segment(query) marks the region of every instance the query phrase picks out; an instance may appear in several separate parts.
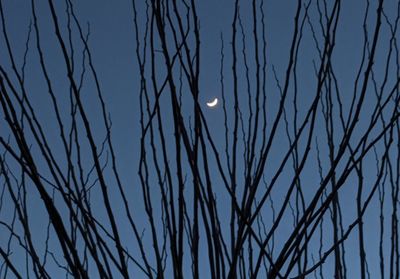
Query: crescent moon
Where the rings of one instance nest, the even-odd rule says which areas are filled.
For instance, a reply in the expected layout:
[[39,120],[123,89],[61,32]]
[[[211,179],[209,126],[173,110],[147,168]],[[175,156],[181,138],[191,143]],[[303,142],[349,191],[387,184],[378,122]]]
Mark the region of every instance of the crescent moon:
[[206,105],[211,108],[216,106],[218,102],[218,98],[214,98],[214,100],[210,102],[207,102]]

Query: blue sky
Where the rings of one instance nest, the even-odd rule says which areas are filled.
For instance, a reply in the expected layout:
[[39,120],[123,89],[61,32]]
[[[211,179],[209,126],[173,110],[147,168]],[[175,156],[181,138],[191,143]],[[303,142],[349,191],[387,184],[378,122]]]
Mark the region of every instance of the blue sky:
[[[144,214],[143,201],[138,173],[140,153],[140,78],[135,51],[136,45],[131,2],[124,0],[111,1],[100,0],[96,1],[74,1],[75,11],[85,31],[90,27],[89,44],[107,108],[112,120],[112,132],[118,167],[135,220],[141,229],[146,229],[145,243],[151,248],[147,219]],[[224,40],[226,58],[224,66],[226,103],[229,109],[228,119],[232,121],[233,106],[230,44],[234,2],[225,0],[217,1],[204,0],[196,2],[201,36],[200,102],[215,143],[222,155],[225,147],[223,113],[221,101],[220,67],[221,34]],[[293,30],[296,5],[293,0],[279,1],[264,1],[265,25],[267,44],[267,70],[266,81],[268,93],[267,116],[272,118],[277,112],[280,97],[272,69],[275,68],[279,82],[283,84]],[[362,55],[363,32],[362,27],[366,1],[343,1],[332,62],[339,85],[345,108],[350,106],[355,78]],[[59,132],[45,82],[42,75],[32,33],[26,68],[26,85],[29,90],[29,96],[57,159],[63,162]],[[67,118],[69,114],[69,86],[61,50],[55,38],[47,1],[37,1],[36,5],[45,59],[56,92],[62,115]],[[306,25],[298,63],[299,119],[303,118],[315,93],[316,85],[313,62],[318,64],[319,59],[310,30]],[[3,4],[9,36],[18,66],[22,66],[22,61],[31,13],[30,1],[18,0],[4,0]],[[302,183],[307,199],[311,199],[320,182],[315,142],[318,140],[324,163],[328,161],[323,122],[319,120],[316,125],[310,156],[302,174]],[[372,278],[377,278],[380,264],[377,259],[379,211],[377,193],[366,213],[365,228],[368,266]],[[101,108],[95,93],[93,78],[88,71],[81,94],[95,135],[96,144],[100,146],[105,137],[104,123],[101,118]],[[352,174],[340,192],[344,224],[348,225],[353,221],[356,213],[355,200],[357,188],[357,178]],[[288,147],[288,142],[282,120],[264,175],[270,179]],[[390,36],[388,25],[384,21],[377,51],[374,73],[378,83],[382,82]],[[43,242],[43,229],[46,225],[45,213],[37,193],[32,191],[29,202],[33,210],[31,214],[32,229],[39,241]],[[357,234],[355,229],[345,244],[349,278],[359,278]],[[213,184],[218,201],[218,207],[222,216],[229,213],[227,205],[229,201],[214,159],[210,159]],[[365,128],[376,100],[371,82],[354,138],[355,144]],[[253,56],[251,36],[251,4],[240,0],[240,13],[247,39],[249,57]],[[279,204],[284,198],[292,170],[289,165],[272,194],[275,204]],[[367,156],[364,164],[365,188],[366,194],[372,187],[376,173],[373,153]],[[108,167],[105,173],[110,182],[110,196],[116,216],[124,216],[122,204],[115,188],[111,171]],[[243,65],[239,69],[239,87],[243,118],[248,117],[245,72]],[[291,211],[285,212],[285,220],[279,229],[276,241],[278,247],[292,229]],[[60,19],[64,39],[67,35],[64,1],[55,2]],[[0,41],[0,65],[11,73],[11,68],[2,37]],[[75,78],[79,80],[82,45],[75,33],[76,69]],[[371,1],[370,13],[367,19],[368,35],[372,35],[375,19],[376,1]],[[161,101],[165,108],[165,121],[167,129],[172,127],[172,117],[168,99],[164,95]],[[99,192],[93,192],[93,206],[101,220],[104,213]],[[396,1],[386,1],[384,7],[386,13],[392,21],[396,17],[397,5]],[[117,219],[121,226],[121,236],[126,243],[131,243],[131,230],[123,225],[125,216]],[[311,2],[310,17],[317,30],[317,37],[321,38],[315,1]],[[183,92],[183,110],[185,116],[190,116],[192,100],[188,92]],[[145,12],[144,1],[137,1],[141,32],[144,28]],[[154,188],[154,205],[157,216],[161,216],[158,188]],[[332,256],[323,267],[327,279],[332,277]],[[219,105],[214,109],[208,109],[204,103],[216,97],[220,99]],[[292,94],[285,109],[288,117],[293,117]],[[207,252],[205,246],[200,252],[204,257],[202,264],[207,274]],[[394,64],[392,64],[388,84],[393,84],[396,78]],[[1,136],[7,138],[11,131],[1,123],[0,128]],[[173,153],[173,129],[165,132]],[[0,220],[10,220],[10,213],[4,210],[0,212]],[[271,219],[268,203],[264,212],[267,224]],[[0,237],[0,245],[5,245],[9,235]],[[87,169],[91,163],[89,154],[84,158]],[[221,218],[223,226],[229,227],[228,218]],[[254,62],[250,62],[250,75],[254,75]],[[318,253],[318,240],[310,248]],[[43,174],[47,172],[43,162],[38,158],[38,164],[43,167]],[[190,266],[186,266],[184,271],[190,278]],[[328,225],[331,219],[327,212],[325,221]],[[324,247],[328,248],[332,239],[327,239]],[[130,252],[138,248],[132,241]],[[391,204],[384,209],[387,214],[391,211]],[[132,275],[137,275],[141,272],[132,268]],[[160,66],[159,74],[163,73],[162,62],[160,57]],[[190,175],[188,164],[184,171]],[[340,123],[336,122],[337,130],[340,131]],[[243,181],[240,170],[238,181]],[[33,144],[33,153],[39,155]],[[323,172],[329,167],[323,163]],[[293,92],[293,82],[288,92]],[[329,225],[325,228],[329,234]],[[83,142],[83,149],[88,148]]]

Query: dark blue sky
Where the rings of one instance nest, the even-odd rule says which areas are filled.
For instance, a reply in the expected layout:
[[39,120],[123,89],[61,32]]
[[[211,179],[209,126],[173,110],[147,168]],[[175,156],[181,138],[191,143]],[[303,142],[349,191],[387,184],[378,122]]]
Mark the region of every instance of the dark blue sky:
[[[107,108],[111,116],[113,139],[119,171],[136,221],[141,228],[146,228],[147,220],[144,214],[138,173],[140,150],[140,79],[135,51],[136,46],[131,3],[126,0],[109,1],[98,0],[94,1],[74,1],[75,11],[85,31],[87,27],[86,22],[90,24],[89,44]],[[226,105],[231,109],[233,105],[230,46],[234,1],[222,0],[218,1],[202,0],[196,2],[200,26],[201,44],[200,102],[217,147],[223,153],[225,143],[222,103],[214,109],[208,109],[204,104],[215,97],[221,100],[220,63],[221,33],[224,39],[225,51]],[[291,41],[296,7],[295,1],[264,1],[265,21],[267,45],[267,82],[268,98],[267,115],[272,118],[276,114],[280,97],[272,69],[275,68],[279,81],[283,84]],[[366,2],[362,0],[343,1],[337,32],[336,44],[332,60],[345,109],[349,107],[352,97],[354,82],[362,56],[363,33],[362,26]],[[57,124],[40,67],[33,32],[26,70],[26,85],[29,90],[29,96],[57,158],[63,160]],[[47,2],[37,1],[37,12],[45,61],[55,88],[62,115],[68,118],[69,108],[69,89],[65,66],[62,61],[61,50],[56,40]],[[306,25],[298,59],[299,119],[303,119],[315,94],[316,84],[313,62],[320,64],[310,28]],[[18,66],[21,66],[31,14],[30,1],[16,0],[4,0],[3,4],[9,36]],[[328,161],[323,122],[319,120],[316,125],[310,156],[302,175],[302,184],[307,198],[311,199],[320,182],[316,150],[317,139],[324,163]],[[366,213],[365,227],[368,267],[372,278],[377,278],[379,270],[378,252],[378,200],[376,195]],[[101,108],[94,91],[93,78],[88,71],[82,92],[83,99],[97,142],[100,147],[105,135],[104,125],[101,119]],[[355,176],[350,176],[340,193],[345,226],[353,221],[356,213],[355,202],[357,181]],[[283,120],[271,151],[271,158],[265,170],[265,176],[270,179],[288,146]],[[384,21],[377,51],[374,72],[377,82],[382,82],[390,35],[388,25]],[[357,235],[355,229],[346,242],[346,254],[348,266],[348,278],[359,278]],[[210,160],[216,194],[221,215],[228,214],[228,208],[224,205],[229,201],[216,169],[216,161]],[[360,119],[360,126],[355,132],[355,142],[364,130],[371,115],[370,109],[375,105],[376,100],[371,83]],[[371,189],[376,173],[374,157],[372,153],[366,159],[364,166],[365,185],[366,193]],[[250,37],[252,19],[250,2],[241,0],[240,11],[246,36]],[[292,170],[289,166],[273,193],[274,203],[279,204],[283,199]],[[243,116],[248,117],[245,73],[243,65],[239,71],[239,90]],[[33,211],[31,215],[32,230],[40,234],[48,219],[41,218],[44,209],[38,205],[37,213]],[[116,216],[123,216],[123,209],[117,191],[109,190]],[[56,7],[59,14],[64,39],[67,35],[66,29],[65,4],[58,0]],[[377,1],[372,1],[367,22],[368,35],[372,37]],[[11,71],[3,37],[0,41],[0,63],[7,71]],[[286,220],[278,231],[278,235],[288,235],[292,228],[291,211],[285,213]],[[394,20],[398,9],[396,1],[386,1],[384,9],[390,19]],[[317,36],[321,38],[315,1],[311,2],[310,17],[317,30]],[[137,1],[140,28],[144,28],[145,10],[144,1]],[[75,37],[77,61],[76,79],[81,69],[79,64],[82,48],[79,38]],[[329,257],[324,268],[326,278],[332,278],[332,257]],[[122,238],[129,244],[131,230],[123,227],[124,221],[121,217]],[[33,193],[29,202],[33,208],[41,203],[38,195]],[[172,128],[172,116],[166,107],[165,114],[166,127]],[[293,115],[291,94],[286,108],[289,120]],[[10,133],[9,128],[0,124],[1,137],[7,137]],[[266,223],[271,222],[269,206],[265,205]],[[388,84],[393,84],[396,77],[392,63],[392,69]],[[183,96],[183,107],[192,105],[189,97]],[[102,206],[94,201],[93,207],[97,209],[101,220]],[[173,129],[166,132],[167,140],[172,141]],[[248,52],[252,55],[253,43],[248,39]],[[250,62],[250,74],[254,76],[254,62]],[[318,241],[310,247],[318,254]],[[223,226],[228,227],[228,219],[221,218]],[[205,246],[200,255],[208,257]],[[284,238],[276,237],[277,247]],[[160,100],[166,104],[170,100],[166,97]],[[0,246],[7,240],[0,236]],[[325,249],[332,243],[330,238],[326,243]],[[190,275],[190,265],[184,270]],[[138,247],[133,243],[130,252]],[[232,120],[232,109],[227,117]],[[155,209],[160,210],[155,198]],[[327,212],[326,223],[331,221]],[[111,170],[104,173],[112,177]],[[155,188],[154,196],[160,195]],[[387,213],[392,209],[388,204]],[[204,259],[204,269],[208,270]],[[141,273],[133,270],[134,275]],[[237,47],[241,52],[241,43]],[[90,165],[89,156],[86,163]]]

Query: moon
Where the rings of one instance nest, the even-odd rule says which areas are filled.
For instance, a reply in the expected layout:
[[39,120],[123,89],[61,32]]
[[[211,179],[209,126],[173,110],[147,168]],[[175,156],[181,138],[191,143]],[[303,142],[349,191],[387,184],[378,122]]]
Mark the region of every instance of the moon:
[[218,103],[218,98],[214,98],[214,100],[210,102],[207,102],[206,105],[211,108],[216,106]]

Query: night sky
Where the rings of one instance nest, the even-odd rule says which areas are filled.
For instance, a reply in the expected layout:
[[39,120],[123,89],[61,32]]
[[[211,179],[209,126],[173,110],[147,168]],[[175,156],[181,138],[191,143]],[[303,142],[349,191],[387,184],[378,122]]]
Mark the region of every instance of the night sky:
[[[143,242],[151,263],[155,264],[148,219],[145,211],[140,177],[141,143],[141,102],[146,105],[141,88],[141,79],[136,50],[137,45],[132,2],[127,0],[71,1],[85,36],[89,33],[88,44],[109,120],[117,168],[135,223],[143,235]],[[329,83],[334,96],[330,108],[323,92],[318,108],[308,156],[300,175],[300,182],[306,205],[311,202],[321,183],[321,175],[327,175],[330,167],[329,150],[323,111],[332,109],[335,151],[344,137],[340,115],[341,109],[347,120],[353,99],[359,100],[375,28],[378,1],[370,1],[366,19],[367,0],[341,1],[330,65],[334,72],[336,84],[330,75],[320,91],[325,92]],[[227,173],[224,107],[226,108],[229,129],[228,152],[232,157],[232,135],[234,119],[234,78],[232,74],[232,25],[235,1],[219,0],[195,1],[200,31],[199,105],[213,141]],[[318,9],[324,9],[323,1],[302,1],[299,23],[304,25],[295,65],[289,80],[287,98],[264,169],[254,208],[274,176],[290,145],[288,134],[294,139],[294,126],[300,127],[317,93],[318,81],[316,75],[321,61],[317,46],[323,49],[324,37],[320,23],[328,19],[319,16]],[[4,16],[0,26],[5,27],[17,68],[22,68],[28,34],[30,34],[24,77],[28,97],[56,161],[66,174],[68,166],[52,99],[40,64],[31,1],[21,0],[0,0]],[[363,179],[363,203],[373,193],[363,217],[367,267],[370,278],[380,278],[379,253],[380,196],[385,189],[383,254],[385,259],[385,279],[390,273],[391,234],[393,203],[391,197],[394,185],[399,184],[398,149],[398,124],[396,120],[391,146],[386,155],[384,141],[390,137],[388,131],[363,158],[361,168]],[[383,85],[383,98],[393,95],[366,140],[366,147],[382,130],[382,119],[387,124],[396,110],[399,72],[396,63],[400,61],[395,38],[391,41],[391,27],[397,37],[396,18],[400,12],[396,0],[384,1],[382,21],[372,71],[368,78],[365,97],[349,145],[335,171],[339,177],[351,160],[351,150],[355,149],[366,131],[377,106],[377,94]],[[264,29],[266,39],[264,88],[266,99],[265,112],[267,123],[265,138],[268,142],[281,99],[280,88],[284,87],[295,23],[294,19],[298,2],[286,1],[257,1],[258,29],[260,35]],[[105,141],[107,135],[101,106],[87,56],[83,68],[82,63],[84,45],[74,22],[72,31],[74,79],[80,84],[82,70],[85,70],[80,96],[99,152],[105,145],[105,151],[100,156],[102,164],[108,163],[104,170],[110,200],[124,246],[133,256],[141,261],[137,243],[127,222],[125,211],[113,174],[111,153]],[[242,140],[249,128],[251,113],[256,107],[256,68],[253,35],[252,1],[239,1],[240,19],[243,29],[237,23],[237,80],[241,122],[239,126],[237,154],[237,189],[240,202],[244,190],[246,166],[243,154],[246,150]],[[44,60],[66,131],[71,128],[70,84],[62,51],[55,35],[48,1],[34,1]],[[229,245],[230,198],[224,185],[210,140],[204,136],[212,186],[223,235]],[[26,179],[30,228],[39,253],[43,254],[48,217],[42,201],[33,183]],[[289,159],[261,211],[267,230],[273,224],[272,203],[279,211],[294,175],[293,160]],[[357,217],[356,199],[359,180],[356,167],[345,180],[339,192],[343,228],[347,230]],[[173,115],[169,88],[159,98],[165,138],[173,180],[177,184]],[[332,209],[325,213],[322,225],[318,227],[309,244],[308,267],[332,245]],[[5,176],[0,173],[0,192],[4,192],[0,208],[0,247],[7,249],[10,233],[5,224],[11,224],[15,208],[5,185]],[[144,141],[147,148],[150,188],[155,219],[162,240],[161,219],[164,215],[148,133]],[[347,278],[360,278],[359,238],[357,225],[344,242]],[[296,194],[292,193],[291,199],[274,236],[275,245],[274,260],[292,231],[295,221]],[[146,52],[146,72],[151,108],[155,103],[151,79],[150,62],[154,57],[158,86],[162,84],[166,71],[160,41],[157,37],[154,53]],[[50,197],[52,192],[51,182],[55,182],[27,125],[25,135]],[[91,206],[97,219],[110,229],[97,179],[94,173],[89,179],[91,189]],[[186,82],[179,89],[181,110],[185,126],[190,130],[194,122],[193,97]],[[4,33],[0,37],[0,65],[14,85],[19,83],[12,69]],[[204,229],[200,222],[200,278],[211,278]],[[18,155],[19,149],[2,107],[0,111],[0,135]],[[83,122],[79,120],[82,163],[87,174],[93,164]],[[26,279],[25,255],[16,238],[12,239],[10,259]],[[188,212],[192,211],[193,178],[187,156],[182,154]],[[146,1],[138,0],[136,4],[140,47],[144,46],[146,15]],[[334,278],[334,256],[332,252],[321,267],[305,278],[320,278],[320,272],[327,278]],[[68,40],[66,2],[54,1],[63,39]],[[21,168],[2,144],[0,150],[10,168],[20,180]],[[189,247],[185,238],[183,276],[192,278]],[[261,119],[256,129],[255,160],[260,160],[263,128]],[[389,164],[384,166],[385,182],[380,181],[374,191],[378,171],[384,155],[391,164],[394,171],[389,171]],[[68,228],[68,209],[56,192],[54,199]],[[54,231],[49,243],[59,261],[64,261]],[[298,143],[299,157],[306,152],[309,124]],[[49,258],[46,268],[53,278],[59,278],[60,268]],[[145,274],[131,262],[128,269],[132,278],[146,278]],[[166,261],[165,278],[174,278],[169,257]],[[221,53],[222,41],[224,56],[223,72],[224,92],[221,86]],[[155,143],[161,166],[161,140],[156,136]],[[172,54],[174,47],[171,30],[166,28]],[[248,72],[244,63],[242,34],[244,35]],[[177,85],[180,77],[179,66],[172,71]],[[215,98],[219,101],[216,107],[208,108],[205,104]],[[326,1],[328,14],[333,9],[335,1]],[[194,37],[191,29],[189,44],[194,52]],[[13,98],[17,114],[21,114],[21,105]],[[365,30],[369,46],[363,55]],[[97,271],[89,269],[89,278],[97,278]],[[263,60],[263,46],[260,38],[259,57]],[[261,270],[257,278],[265,278],[265,271]],[[299,274],[296,266],[289,277]],[[14,231],[23,234],[19,223]],[[324,198],[332,191],[329,183]],[[0,276],[5,276],[4,265],[0,270]],[[336,98],[336,93],[340,95],[342,108]],[[304,17],[307,4],[309,17]],[[386,62],[392,45],[393,53]],[[206,175],[201,165],[201,177]],[[6,278],[13,278],[9,270]],[[145,121],[150,118],[145,110]],[[28,267],[32,279],[35,275]],[[297,125],[293,120],[297,113]],[[321,233],[323,245],[320,250]],[[296,112],[293,102],[296,97]],[[178,1],[181,8],[184,1]]]

